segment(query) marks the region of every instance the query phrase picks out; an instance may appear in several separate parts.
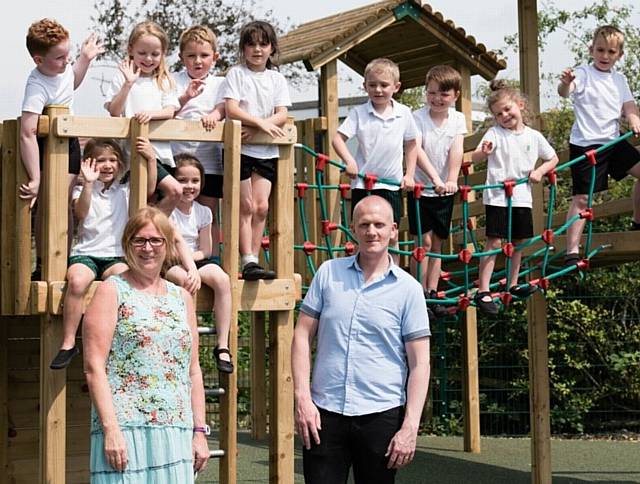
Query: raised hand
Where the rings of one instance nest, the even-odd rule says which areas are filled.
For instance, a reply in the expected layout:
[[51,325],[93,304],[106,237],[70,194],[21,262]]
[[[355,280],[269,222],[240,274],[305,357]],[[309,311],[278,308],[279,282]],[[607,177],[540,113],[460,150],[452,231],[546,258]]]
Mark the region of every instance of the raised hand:
[[493,142],[486,140],[482,142],[481,147],[482,152],[487,155],[493,152],[494,146],[493,147]]
[[204,90],[205,86],[205,81],[201,79],[192,79],[187,87],[185,91],[185,95],[190,99],[194,98],[201,94]]
[[93,158],[86,158],[81,161],[81,165],[80,170],[82,177],[86,183],[92,183],[96,181],[99,177],[100,172],[97,167],[97,161]]
[[142,155],[148,162],[152,162],[156,160],[155,151],[152,144],[147,137],[138,137],[136,141],[136,149],[140,155]]
[[97,56],[105,52],[105,48],[101,41],[98,37],[96,33],[91,33],[87,39],[85,39],[81,46],[80,55],[84,57],[89,61],[93,60]]
[[560,81],[564,84],[568,86],[575,80],[575,73],[574,75],[572,68],[568,68],[564,70],[563,71],[560,76]]
[[125,84],[133,85],[140,76],[140,71],[139,69],[132,60],[128,59],[120,63],[118,67],[120,71],[123,75],[125,79]]

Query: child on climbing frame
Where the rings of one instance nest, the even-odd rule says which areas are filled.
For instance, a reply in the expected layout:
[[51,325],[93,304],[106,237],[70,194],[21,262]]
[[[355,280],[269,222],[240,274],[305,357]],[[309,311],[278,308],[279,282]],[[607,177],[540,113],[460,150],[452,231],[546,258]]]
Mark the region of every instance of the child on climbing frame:
[[[500,184],[508,180],[516,180],[528,177],[529,183],[514,186],[512,195],[511,232],[512,243],[516,245],[533,236],[532,205],[532,195],[530,183],[539,183],[544,175],[557,165],[558,158],[554,150],[540,132],[532,129],[525,125],[526,99],[517,89],[510,87],[502,80],[495,80],[490,83],[491,93],[488,99],[488,106],[494,116],[497,125],[488,129],[472,156],[472,162],[478,162],[488,158],[486,185]],[[507,192],[506,188],[484,189],[483,197],[486,213],[486,238],[485,252],[501,248],[502,239],[506,238],[509,213]],[[497,314],[499,309],[490,292],[490,282],[496,259],[495,254],[481,257],[479,271],[479,288],[474,300],[478,309],[487,314]],[[521,251],[515,250],[511,258],[508,289],[511,294],[521,298],[527,297],[537,289],[529,284],[517,285],[522,255]],[[540,158],[544,162],[535,169],[536,162]]]
[[[467,132],[466,121],[463,114],[455,110],[455,103],[461,93],[461,77],[458,71],[448,65],[439,65],[430,69],[426,76],[426,105],[412,113],[418,128],[417,146],[418,150],[415,181],[428,187],[424,189],[419,200],[419,214],[416,214],[414,193],[409,191],[407,203],[410,233],[416,237],[416,246],[423,246],[427,252],[440,253],[443,241],[448,238],[454,203],[454,195],[458,189],[457,181],[463,158],[463,137]],[[426,298],[436,299],[441,270],[441,258],[425,258],[421,266],[421,278]],[[448,314],[444,306],[438,304],[427,305],[437,318]],[[418,237],[417,217],[419,216],[421,233]]]
[[[629,127],[636,135],[640,134],[640,119],[638,109],[625,76],[614,70],[615,63],[623,56],[624,34],[615,27],[607,25],[596,28],[589,50],[593,63],[572,69],[565,69],[561,75],[557,93],[564,97],[571,97],[574,107],[575,119],[570,136],[570,158],[574,159],[619,137],[619,120],[621,111],[628,121]],[[608,175],[619,181],[629,174],[637,179],[633,189],[633,214],[632,229],[640,231],[640,154],[627,140],[617,143],[596,155],[596,175],[594,193],[608,189]],[[572,203],[567,214],[567,220],[584,211],[587,207],[591,178],[591,166],[588,159],[571,166],[573,189]],[[572,265],[579,261],[579,245],[585,222],[585,218],[581,218],[568,227],[565,265]]]
[[[393,61],[385,58],[373,59],[366,67],[364,74],[364,88],[369,98],[368,102],[351,110],[333,138],[332,144],[337,153],[346,165],[345,173],[351,180],[351,210],[363,198],[369,194],[379,195],[389,201],[393,208],[394,222],[399,226],[403,199],[398,186],[376,181],[369,191],[358,173],[400,182],[400,189],[413,189],[417,152],[416,140],[418,133],[410,108],[394,100],[393,95],[398,92],[401,86],[399,68]],[[358,141],[358,149],[354,159],[345,141],[355,136]],[[392,240],[389,246],[397,248],[397,240]],[[403,147],[406,167],[403,175]]]
[[[176,86],[180,108],[176,114],[176,119],[199,119],[205,129],[213,129],[220,120],[224,118],[224,100],[220,96],[220,89],[224,81],[224,77],[216,76],[211,72],[219,56],[216,36],[209,27],[198,25],[186,29],[181,35],[179,41],[180,58],[185,68],[179,72],[173,74],[173,80]],[[213,258],[219,258],[219,227],[217,222],[218,202],[222,197],[223,187],[222,147],[220,143],[185,141],[181,142],[171,142],[172,151],[174,156],[181,153],[191,153],[202,163],[205,173],[198,201],[210,209],[213,217],[211,225],[212,251]]]

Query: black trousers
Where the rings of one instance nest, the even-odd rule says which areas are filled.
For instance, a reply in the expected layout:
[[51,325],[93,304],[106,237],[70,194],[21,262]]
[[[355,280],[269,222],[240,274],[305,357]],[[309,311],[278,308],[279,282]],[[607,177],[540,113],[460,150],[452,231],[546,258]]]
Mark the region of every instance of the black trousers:
[[311,449],[307,450],[303,447],[303,469],[306,484],[342,484],[347,482],[350,469],[353,465],[354,480],[356,484],[394,484],[396,469],[387,469],[388,458],[385,454],[392,438],[401,427],[404,416],[404,407],[397,407],[383,412],[359,416],[346,416],[320,409],[321,423],[322,428],[319,432],[320,444],[316,445],[312,440]]

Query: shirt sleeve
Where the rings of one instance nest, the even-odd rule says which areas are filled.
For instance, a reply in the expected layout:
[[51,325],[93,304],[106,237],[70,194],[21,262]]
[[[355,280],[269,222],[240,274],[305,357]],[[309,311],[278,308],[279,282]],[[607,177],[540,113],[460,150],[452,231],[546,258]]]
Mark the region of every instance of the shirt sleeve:
[[481,148],[483,142],[488,141],[489,141],[494,144],[494,149],[495,151],[497,138],[495,133],[495,129],[492,127],[485,132],[476,149]]
[[79,198],[81,194],[83,187],[83,185],[79,184],[78,184],[74,186],[72,190],[72,200],[75,200]]
[[534,130],[537,139],[538,151],[538,157],[545,161],[549,160],[557,155],[554,149],[550,144],[546,138],[539,132]]
[[586,70],[586,66],[579,66],[573,70],[575,78],[573,82],[575,87],[571,95],[577,95],[582,93],[584,89],[585,82],[587,73]]
[[241,90],[242,82],[240,69],[236,67],[232,67],[229,71],[226,76],[223,84],[221,87],[221,92],[220,96],[224,99],[232,99],[238,101],[242,100],[242,95]]
[[315,319],[319,319],[323,308],[323,290],[325,282],[325,274],[329,268],[330,260],[321,265],[313,278],[310,286],[300,308],[300,311]]
[[176,110],[180,108],[180,104],[178,98],[177,87],[178,86],[174,84],[172,88],[171,85],[168,81],[165,81],[162,91],[161,103],[163,109],[172,105]]
[[406,141],[416,139],[418,135],[418,130],[416,122],[409,108],[407,108],[406,113],[405,119],[406,117],[406,126],[403,139]]
[[285,78],[280,72],[274,71],[276,75],[275,78],[275,92],[276,94],[273,103],[274,107],[287,107],[291,106],[290,96],[287,82]]
[[629,86],[627,78],[622,74],[618,74],[618,88],[620,92],[622,98],[622,102],[625,103],[631,101],[635,101],[635,100]]
[[198,231],[207,226],[211,224],[213,219],[211,210],[208,206],[200,205],[199,208],[200,211],[198,223]]
[[345,119],[338,129],[338,132],[344,135],[349,139],[353,137],[357,133],[358,121],[357,108],[355,108],[350,111]]
[[112,80],[112,81],[107,90],[105,97],[105,104],[110,103],[113,99],[120,91],[124,83],[124,77],[121,72],[118,71]]
[[457,122],[456,123],[456,127],[455,134],[458,135],[464,135],[468,133],[466,120],[465,115],[459,112],[455,112],[457,113],[456,118]]
[[406,292],[407,296],[405,302],[405,306],[402,317],[402,337],[405,342],[431,335],[428,316],[421,286],[414,280],[406,279],[404,283],[408,286]]
[[32,82],[30,77],[25,87],[25,91],[22,106],[22,112],[41,114],[47,103],[48,97],[44,88],[36,83]]

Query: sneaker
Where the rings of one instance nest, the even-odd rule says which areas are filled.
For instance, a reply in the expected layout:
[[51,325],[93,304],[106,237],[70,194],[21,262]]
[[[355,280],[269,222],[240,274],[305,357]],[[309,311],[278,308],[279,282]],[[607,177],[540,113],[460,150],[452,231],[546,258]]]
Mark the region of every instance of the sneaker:
[[526,298],[536,292],[537,288],[529,284],[524,284],[519,286],[517,285],[510,287],[509,292],[514,296],[521,298]]
[[564,267],[570,267],[576,265],[580,260],[580,256],[576,253],[574,254],[566,254],[564,261]]
[[[440,318],[445,317],[449,315],[449,313],[445,306],[441,304],[430,304],[429,306],[436,318]],[[425,296],[429,299],[438,299],[437,292],[434,290],[432,290]]]
[[78,349],[75,345],[73,348],[65,350],[66,349],[61,349],[57,354],[52,361],[50,365],[50,369],[57,370],[66,368],[70,364],[74,357],[80,353]]
[[[487,290],[482,292],[478,292],[474,297],[474,301],[478,309],[483,313],[490,315],[497,315],[499,312],[499,306],[493,301],[489,292]],[[485,302],[484,298],[489,298],[489,300]]]
[[254,262],[248,262],[244,267],[242,271],[242,279],[249,281],[253,281],[261,279],[276,279],[276,273],[270,270],[266,270],[258,264]]

